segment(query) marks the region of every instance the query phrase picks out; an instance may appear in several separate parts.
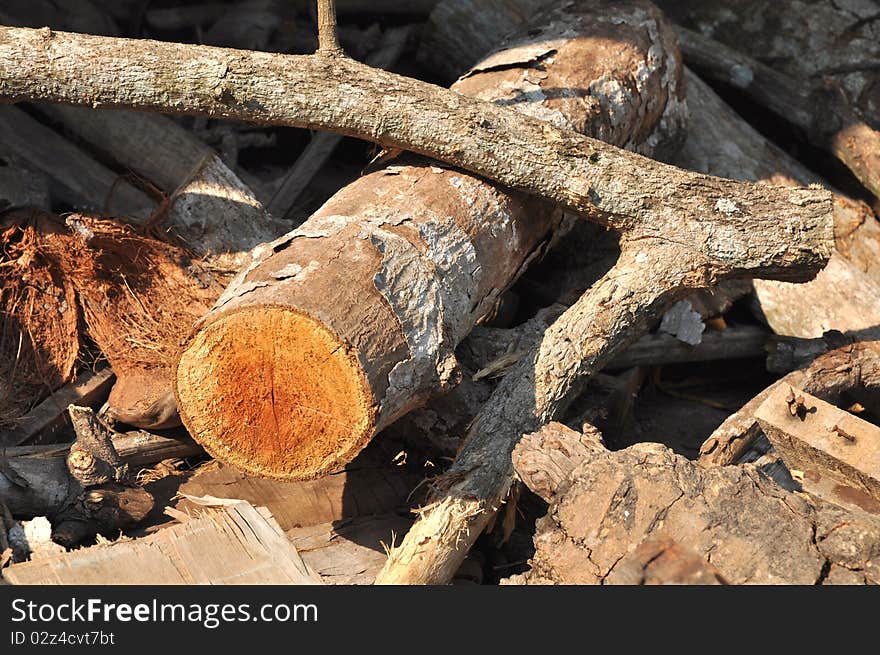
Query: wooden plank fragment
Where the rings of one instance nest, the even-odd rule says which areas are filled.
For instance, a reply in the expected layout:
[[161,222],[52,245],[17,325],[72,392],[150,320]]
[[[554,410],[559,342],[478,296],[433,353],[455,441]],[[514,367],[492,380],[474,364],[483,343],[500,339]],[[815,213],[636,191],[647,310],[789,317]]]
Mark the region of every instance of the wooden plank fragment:
[[0,445],[16,446],[39,437],[44,441],[48,441],[69,424],[67,413],[67,405],[91,406],[104,401],[115,379],[112,369],[106,368],[98,371],[81,373],[76,380],[59,389],[18,421],[18,425],[14,430],[0,431]]
[[777,386],[755,413],[759,425],[790,470],[803,471],[806,478],[808,474],[834,478],[849,487],[867,494],[880,502],[880,428],[795,387],[783,384]]
[[[365,515],[382,514],[395,510],[406,510],[408,497],[420,481],[416,476],[392,468],[365,467],[344,471],[314,480],[300,481],[281,481],[250,475],[230,466],[218,463],[200,472],[181,486],[180,492],[194,496],[216,496],[228,498],[238,498],[267,507],[284,530],[336,521]],[[188,501],[184,500],[177,507],[185,507]]]
[[359,518],[290,529],[286,534],[305,562],[318,573],[326,584],[339,585],[363,585],[372,584],[386,560],[386,552],[383,543],[390,547],[397,535],[403,535],[412,523],[410,519],[392,514]]
[[140,539],[120,541],[79,550],[50,558],[13,565],[3,571],[3,579],[12,584],[80,584],[85,585],[108,584],[130,585],[235,584],[321,584],[319,577],[308,567],[271,517],[267,519],[249,503],[240,502],[208,510],[197,517]]

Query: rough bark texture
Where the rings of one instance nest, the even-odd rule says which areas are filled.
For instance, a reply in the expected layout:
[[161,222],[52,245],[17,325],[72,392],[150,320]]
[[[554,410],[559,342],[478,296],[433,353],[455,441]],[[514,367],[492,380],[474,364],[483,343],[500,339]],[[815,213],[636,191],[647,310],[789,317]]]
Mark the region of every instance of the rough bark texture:
[[[531,570],[519,582],[545,584],[612,584],[631,575],[632,562],[645,539],[670,538],[687,546],[730,584],[811,584],[831,582],[829,572],[837,567],[852,573],[854,583],[874,582],[880,574],[880,553],[874,540],[880,535],[879,517],[856,511],[849,512],[819,500],[812,504],[803,496],[784,491],[751,466],[703,469],[661,445],[645,443],[615,452],[596,450],[582,451],[585,455],[555,493],[544,497],[551,504],[549,514],[539,521]],[[846,531],[844,539],[832,535],[837,529]]]
[[[828,195],[815,189],[771,190],[679,171],[662,164],[516,112],[427,84],[380,71],[338,56],[285,56],[208,47],[78,35],[42,29],[4,28],[0,30],[0,97],[8,102],[36,100],[208,115],[220,118],[330,130],[431,156],[517,189],[528,191],[623,231],[632,231],[638,226],[655,228],[669,221],[688,224],[701,243],[709,237],[699,226],[724,222],[734,245],[705,244],[706,253],[728,263],[739,257],[740,247],[762,240],[763,229],[740,230],[751,218],[779,231],[825,229]],[[767,273],[776,272],[809,255],[796,246],[764,258]]]
[[[880,224],[866,204],[837,195],[833,207],[836,250],[829,264],[812,282],[796,285],[776,281],[756,280],[754,286],[760,312],[766,322],[777,334],[801,337],[820,337],[826,330],[857,331],[880,324],[880,266]],[[672,161],[678,165],[692,170],[744,181],[760,181],[786,186],[816,182],[818,178],[783,151],[768,141],[734,112],[700,79],[689,72],[687,76],[688,102],[691,112],[687,139],[682,150]]]
[[819,357],[807,368],[790,373],[763,391],[723,422],[701,446],[700,463],[709,466],[721,466],[737,462],[761,433],[755,417],[755,412],[778,387],[788,385],[803,390],[833,404],[858,401],[875,412],[880,409],[880,342],[873,341],[847,345]]
[[[307,478],[332,470],[349,461],[376,432],[418,405],[455,375],[454,348],[496,301],[546,239],[562,215],[554,206],[503,191],[484,181],[457,171],[419,163],[409,166],[394,166],[362,178],[341,191],[295,232],[263,248],[227,290],[184,349],[177,372],[177,395],[184,422],[210,452],[248,471],[282,477]],[[535,20],[542,26],[488,58],[454,86],[456,91],[505,105],[568,127],[599,135],[617,145],[649,149],[671,139],[684,118],[678,96],[676,51],[658,17],[639,1],[616,6],[614,22],[599,11],[603,3],[590,2],[577,13],[554,11]],[[591,89],[583,97],[554,93],[561,88]],[[244,389],[239,383],[242,375],[255,381]],[[650,127],[662,122],[657,138]],[[614,49],[615,40],[628,46]]]

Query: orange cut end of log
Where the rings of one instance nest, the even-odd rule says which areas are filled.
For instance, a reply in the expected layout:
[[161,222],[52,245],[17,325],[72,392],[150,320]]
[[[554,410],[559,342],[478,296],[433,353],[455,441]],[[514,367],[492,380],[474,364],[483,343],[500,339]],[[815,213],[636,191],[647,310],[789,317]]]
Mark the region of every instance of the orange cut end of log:
[[178,362],[174,386],[181,418],[194,439],[217,459],[254,474],[283,479],[310,479],[332,472],[351,460],[373,436],[376,411],[372,396],[357,355],[321,322],[304,314],[279,306],[256,306],[233,311],[196,333],[184,348]]

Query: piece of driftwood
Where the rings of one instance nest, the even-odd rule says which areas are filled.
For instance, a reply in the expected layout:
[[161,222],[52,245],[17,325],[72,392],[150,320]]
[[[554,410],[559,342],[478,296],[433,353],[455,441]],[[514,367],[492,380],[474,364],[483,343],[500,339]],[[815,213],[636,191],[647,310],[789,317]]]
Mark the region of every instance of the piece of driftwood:
[[797,470],[817,476],[835,478],[843,485],[880,501],[880,428],[799,389],[787,384],[779,384],[755,412],[755,418],[777,453],[790,470]]
[[303,560],[268,513],[262,513],[248,503],[240,501],[214,509],[207,509],[183,523],[166,528],[146,537],[103,544],[53,557],[14,565],[3,570],[3,579],[10,584],[67,585],[124,584],[137,585],[246,584],[321,584],[320,579]]
[[[241,272],[184,346],[177,369],[176,390],[182,420],[194,436],[215,456],[252,473],[288,478],[308,478],[327,473],[350,461],[377,432],[456,379],[455,347],[539,251],[561,217],[557,207],[505,191],[463,172],[421,162],[408,166],[392,166],[362,178],[340,191],[296,231],[257,250],[254,262]],[[659,121],[661,135],[678,126],[677,67],[675,52],[658,14],[646,19],[644,2],[617,5],[615,22],[595,11],[594,3],[557,10],[536,19],[535,29],[484,61],[453,87],[456,92],[514,106],[526,113],[597,134],[621,146],[646,148],[664,141],[650,130]],[[623,96],[594,95],[587,100],[550,92],[562,84],[588,87],[594,80],[619,80]],[[605,40],[612,34],[630,46],[593,55],[596,32]]]
[[786,385],[801,389],[830,403],[859,402],[876,412],[880,409],[880,342],[872,341],[845,345],[817,358],[806,368],[793,371],[757,395],[722,423],[702,444],[699,461],[704,466],[721,466],[738,462],[762,431],[755,418],[755,412],[777,389]]
[[[285,217],[290,211],[315,176],[331,156],[342,139],[342,135],[326,132],[319,132],[314,135],[283,180],[267,205],[267,210],[274,216]],[[375,68],[388,69],[399,59],[412,32],[410,25],[397,28],[392,28],[386,31],[377,49],[367,58],[366,63]]]
[[[580,438],[560,432],[556,441],[571,441],[572,470],[551,495],[543,496],[550,504],[549,514],[538,522],[532,567],[520,583],[603,584],[629,578],[640,544],[651,538],[670,538],[686,546],[717,571],[717,575],[730,584],[821,584],[834,582],[830,572],[838,568],[854,571],[853,583],[873,583],[880,574],[880,557],[870,541],[880,535],[880,518],[857,510],[850,511],[783,490],[752,466],[703,468],[658,444],[641,443],[616,452],[579,448]],[[517,469],[546,443],[546,438],[524,437],[513,455]],[[822,538],[841,529],[847,534],[829,541]]]
[[55,181],[51,188],[53,199],[71,206],[87,210],[95,210],[113,215],[122,215],[144,220],[149,217],[156,205],[154,200],[70,142],[17,107],[0,106],[0,156],[9,156],[23,160]]
[[813,84],[804,79],[793,78],[699,33],[680,27],[678,34],[683,53],[689,65],[714,80],[730,84],[741,90],[758,103],[802,129],[812,143],[827,150],[847,166],[865,187],[880,198],[880,132],[872,128],[852,109],[848,100],[840,89]]
[[115,379],[112,369],[105,368],[94,372],[87,371],[79,374],[76,380],[67,384],[52,394],[29,412],[16,421],[14,428],[0,433],[0,442],[7,446],[17,446],[26,442],[42,441],[50,442],[57,433],[69,425],[67,411],[68,405],[91,406],[99,405],[105,400]]

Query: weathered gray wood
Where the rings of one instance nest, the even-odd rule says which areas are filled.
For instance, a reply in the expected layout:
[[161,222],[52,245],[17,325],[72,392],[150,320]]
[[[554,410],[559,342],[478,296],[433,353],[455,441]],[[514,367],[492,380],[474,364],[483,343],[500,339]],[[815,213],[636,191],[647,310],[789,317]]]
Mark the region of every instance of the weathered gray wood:
[[98,109],[41,103],[37,107],[39,111],[60,122],[69,130],[122,165],[154,184],[169,195],[188,178],[207,156],[213,154],[213,150],[188,131],[164,116],[121,110]]
[[271,517],[263,515],[249,503],[238,502],[221,508],[203,510],[199,516],[146,537],[96,546],[49,558],[14,565],[3,570],[3,579],[12,584],[80,584],[84,585],[109,584],[151,585],[232,584],[321,584],[320,579],[306,564]]
[[[27,485],[23,485],[0,473],[0,496],[13,514],[26,518],[37,516],[53,516],[64,509],[67,502],[80,491],[78,483],[69,474],[67,459],[71,444],[13,447],[5,450],[6,463]],[[171,438],[139,431],[122,434],[113,433],[113,445],[120,458],[134,474],[142,467],[167,459],[189,457],[203,452],[200,446],[187,437]]]
[[0,106],[0,157],[8,153],[27,162],[57,182],[51,189],[52,195],[60,201],[74,206],[141,220],[149,216],[156,203],[145,194],[52,130],[14,106]]
[[18,421],[17,427],[13,430],[0,433],[0,441],[5,445],[19,445],[28,441],[39,439],[49,441],[61,430],[69,425],[67,418],[67,407],[71,404],[92,406],[101,403],[109,393],[115,377],[111,369],[105,368],[95,372],[87,371],[79,374],[76,380],[66,385],[51,395]]
[[851,105],[876,127],[880,127],[880,67],[880,24],[876,19],[880,6],[877,0],[840,1],[833,0],[658,0],[657,4],[676,22],[738,50],[789,75],[816,82],[829,78],[850,101]]
[[[185,6],[149,9],[145,14],[145,19],[151,27],[164,30],[177,30],[189,28],[195,25],[204,25],[215,21],[229,11],[229,5],[221,2],[206,2],[201,4]],[[394,0],[336,0],[337,10],[340,15],[366,13],[380,15],[426,16],[439,0],[408,0],[401,2]],[[259,0],[247,0],[237,4],[237,8],[245,10],[260,10],[280,4],[292,7],[300,12],[308,12],[314,10],[315,4],[314,0],[294,0],[290,2]]]
[[689,64],[712,79],[735,86],[761,105],[802,129],[809,141],[839,158],[874,196],[880,197],[880,132],[870,127],[851,107],[849,102],[839,91],[784,74],[710,38],[685,28],[679,28],[678,33],[683,53]]
[[412,520],[392,513],[379,516],[357,518],[290,529],[285,534],[300,554],[304,562],[314,570],[326,584],[339,585],[368,585],[373,583],[386,558],[385,546],[390,547],[396,536],[402,534],[408,528]]

